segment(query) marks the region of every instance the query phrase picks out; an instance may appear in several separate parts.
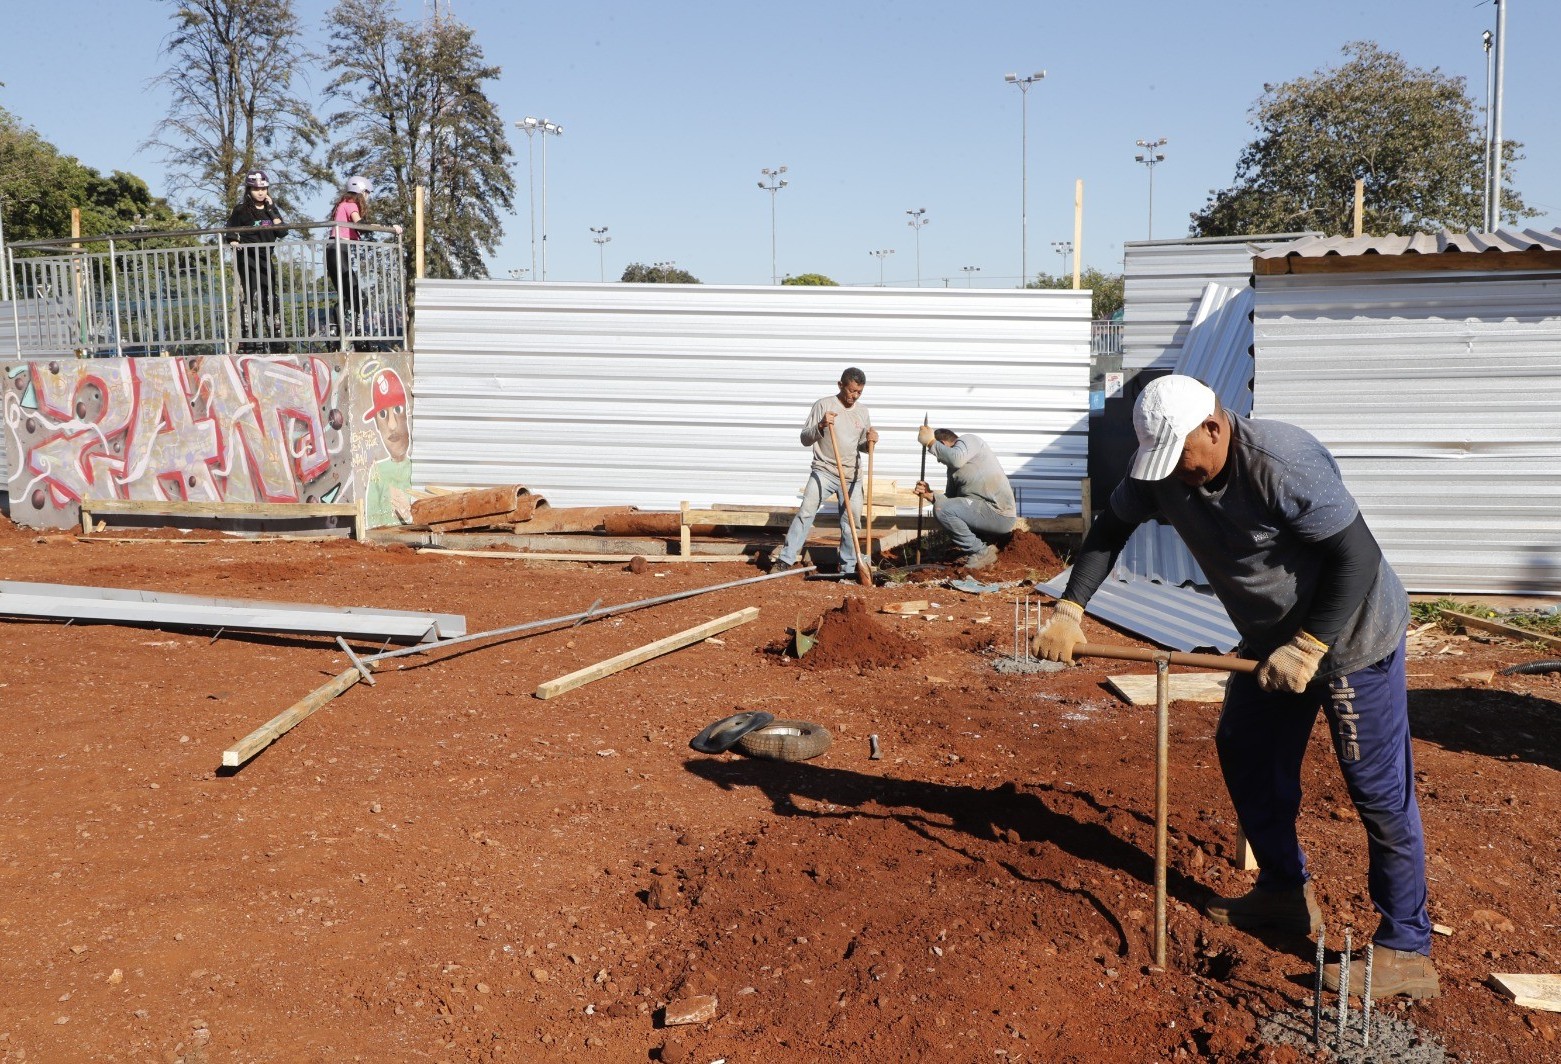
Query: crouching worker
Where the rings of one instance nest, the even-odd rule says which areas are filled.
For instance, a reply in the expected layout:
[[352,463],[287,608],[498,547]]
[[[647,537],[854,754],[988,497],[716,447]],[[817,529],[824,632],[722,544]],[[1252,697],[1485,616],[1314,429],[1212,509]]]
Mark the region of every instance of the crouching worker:
[[935,430],[923,425],[918,432],[918,440],[948,470],[945,492],[935,493],[925,481],[918,481],[913,492],[932,503],[934,516],[951,538],[967,569],[980,569],[991,565],[999,556],[995,542],[1013,531],[1018,520],[1014,492],[993,451],[980,437],[969,434],[960,436],[945,427]]
[[[1310,433],[1282,422],[1235,417],[1222,408],[1211,390],[1190,376],[1170,375],[1151,381],[1135,403],[1134,425],[1139,445],[1129,471],[1088,533],[1056,612],[1031,642],[1036,655],[1066,663],[1080,641],[1083,610],[1137,524],[1157,515],[1169,521],[1204,571],[1242,638],[1241,655],[1262,662],[1255,673],[1232,673],[1214,738],[1225,783],[1260,869],[1254,889],[1240,897],[1211,899],[1204,908],[1209,920],[1243,929],[1314,933],[1322,918],[1297,834],[1303,757],[1319,709],[1329,722],[1338,765],[1366,833],[1369,896],[1381,919],[1374,935],[1374,995],[1431,998],[1439,996],[1439,979],[1431,960],[1423,830],[1415,794],[1407,705],[1404,638],[1409,614],[1407,594],[1368,528],[1329,451]],[[1325,967],[1324,986],[1338,989],[1338,964]]]

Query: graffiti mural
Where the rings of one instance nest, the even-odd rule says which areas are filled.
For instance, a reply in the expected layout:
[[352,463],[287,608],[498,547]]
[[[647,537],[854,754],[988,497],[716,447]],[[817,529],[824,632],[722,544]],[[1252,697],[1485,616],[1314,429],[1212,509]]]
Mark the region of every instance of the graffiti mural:
[[406,386],[408,355],[306,355],[298,354],[66,360],[0,363],[8,486],[13,520],[36,527],[65,527],[76,523],[82,498],[266,503],[357,502],[364,498],[363,484],[380,500],[377,524],[396,521],[410,490],[410,403]]

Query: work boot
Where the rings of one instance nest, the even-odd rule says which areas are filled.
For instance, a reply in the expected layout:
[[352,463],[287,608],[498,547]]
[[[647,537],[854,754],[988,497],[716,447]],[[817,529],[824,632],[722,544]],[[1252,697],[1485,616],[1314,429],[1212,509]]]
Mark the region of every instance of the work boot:
[[961,564],[968,570],[979,570],[989,567],[998,560],[998,549],[993,545],[987,545],[980,550],[966,556]]
[[[1372,996],[1374,1000],[1400,996],[1412,999],[1429,999],[1440,997],[1439,976],[1430,958],[1422,954],[1377,946],[1373,950]],[[1352,956],[1351,979],[1352,993],[1363,996],[1365,978],[1364,951]],[[1326,991],[1338,992],[1340,984],[1340,964],[1336,961],[1324,964],[1323,985]]]
[[787,572],[804,567],[804,562],[800,560],[789,562],[783,561],[777,557],[770,560],[768,568],[768,572],[773,573],[778,573]]
[[1232,898],[1214,897],[1204,905],[1204,913],[1212,922],[1248,931],[1271,929],[1305,935],[1315,932],[1322,926],[1322,913],[1316,901],[1312,884],[1308,881],[1299,887],[1276,889],[1255,888],[1243,896]]

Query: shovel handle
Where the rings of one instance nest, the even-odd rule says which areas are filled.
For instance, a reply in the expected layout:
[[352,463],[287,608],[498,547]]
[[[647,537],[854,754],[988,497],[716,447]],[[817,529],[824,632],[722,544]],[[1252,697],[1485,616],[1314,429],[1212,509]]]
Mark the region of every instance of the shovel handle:
[[1174,665],[1248,673],[1255,672],[1260,663],[1255,660],[1229,656],[1168,651],[1158,651],[1128,646],[1083,643],[1075,645],[1072,652],[1074,656],[1090,656],[1132,661],[1153,662],[1162,655],[1166,656],[1169,665]]

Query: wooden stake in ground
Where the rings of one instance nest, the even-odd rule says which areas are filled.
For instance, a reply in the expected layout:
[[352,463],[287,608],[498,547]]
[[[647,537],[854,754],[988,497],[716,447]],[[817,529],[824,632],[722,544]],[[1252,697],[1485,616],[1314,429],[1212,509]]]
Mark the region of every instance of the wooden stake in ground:
[[[868,560],[862,557],[860,547],[857,538],[854,518],[850,510],[850,487],[844,476],[842,460],[840,454],[837,435],[832,420],[828,427],[837,470],[840,504],[844,510],[846,519],[843,523],[848,530],[853,548],[857,556],[857,581],[864,586],[871,586],[872,580]],[[871,505],[870,498],[867,505]]]
[[236,767],[241,766],[285,733],[364,678],[356,666],[346,670],[222,753],[222,767]]
[[714,635],[756,619],[759,613],[758,607],[748,607],[743,610],[715,619],[542,684],[534,692],[535,698],[548,699]]

